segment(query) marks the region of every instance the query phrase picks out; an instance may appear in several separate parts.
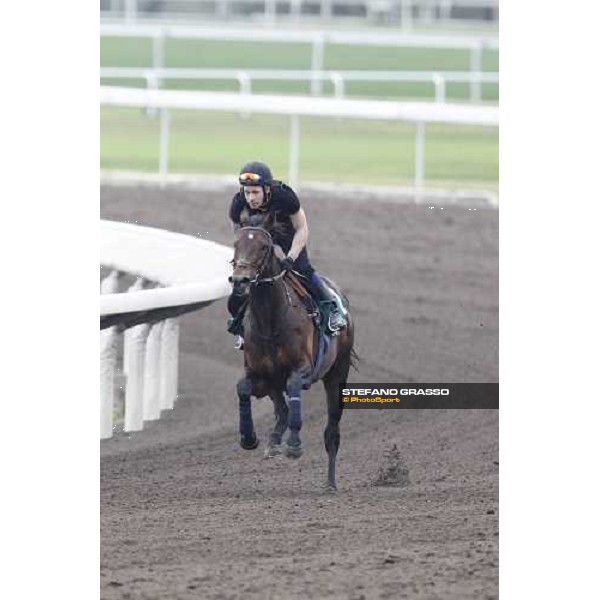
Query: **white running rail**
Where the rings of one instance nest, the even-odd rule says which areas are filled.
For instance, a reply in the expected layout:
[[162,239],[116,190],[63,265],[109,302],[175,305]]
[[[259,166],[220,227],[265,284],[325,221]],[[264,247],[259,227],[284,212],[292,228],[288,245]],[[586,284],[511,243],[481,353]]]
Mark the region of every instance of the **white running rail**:
[[252,81],[312,81],[316,79],[332,82],[335,94],[338,99],[346,96],[346,82],[424,83],[431,83],[434,89],[436,102],[446,102],[446,88],[448,83],[473,83],[499,85],[499,74],[490,72],[456,71],[451,72],[421,71],[327,71],[317,72],[300,70],[224,69],[209,69],[179,68],[157,69],[118,67],[105,67],[100,69],[100,79],[140,79],[145,81],[147,89],[159,89],[163,80],[232,80],[238,82],[240,93],[252,93]]
[[495,127],[499,125],[499,112],[497,107],[462,104],[415,102],[403,102],[345,99],[304,96],[259,95],[216,92],[167,90],[152,90],[106,86],[100,88],[100,105],[124,106],[159,109],[160,113],[159,173],[164,176],[168,173],[169,111],[173,109],[183,109],[287,115],[291,120],[289,148],[289,182],[294,188],[299,184],[299,164],[300,116],[313,116],[411,122],[416,125],[414,189],[416,198],[420,197],[424,182],[425,127],[427,123],[443,123]]
[[[101,220],[101,263],[110,273],[101,282],[100,313],[101,319],[110,319],[118,324],[100,330],[100,384],[101,394],[100,403],[101,439],[111,438],[122,394],[116,390],[124,388],[123,431],[140,431],[145,421],[159,419],[162,410],[171,409],[177,396],[179,326],[176,317],[161,318],[171,307],[179,307],[178,312],[183,313],[187,307],[198,308],[228,295],[230,290],[228,279],[233,250],[220,244],[159,229]],[[118,293],[120,273],[138,276],[127,293]],[[164,288],[143,289],[148,282],[168,286]]]
[[[343,30],[308,30],[300,28],[290,29],[283,28],[269,29],[258,27],[206,27],[175,25],[137,24],[115,24],[103,23],[100,27],[101,37],[119,37],[148,38],[152,39],[152,68],[165,68],[165,43],[167,39],[193,39],[225,41],[250,41],[258,43],[305,43],[311,45],[311,72],[316,73],[323,72],[325,51],[327,45],[423,48],[461,49],[469,52],[469,70],[474,73],[482,72],[482,60],[484,50],[497,50],[499,46],[498,38],[494,36],[473,36],[389,33],[380,31],[374,32]],[[471,101],[481,101],[481,82],[473,78],[470,91]],[[311,83],[311,93],[316,95],[320,93],[322,80],[315,76]]]

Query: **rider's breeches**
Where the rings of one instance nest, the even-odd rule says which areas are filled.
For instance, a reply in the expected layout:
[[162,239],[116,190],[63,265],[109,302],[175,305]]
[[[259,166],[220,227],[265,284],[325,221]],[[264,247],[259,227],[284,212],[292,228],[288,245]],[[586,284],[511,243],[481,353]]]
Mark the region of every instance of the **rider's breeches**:
[[236,316],[241,307],[244,303],[246,297],[242,294],[237,294],[234,290],[228,299],[227,306],[231,316]]
[[310,282],[314,270],[311,264],[305,247],[301,252],[298,257],[294,263],[293,268],[294,270],[299,272]]
[[311,265],[305,248],[304,248],[294,263],[294,269],[302,274],[306,279],[306,281],[314,296],[318,298],[321,301],[326,301],[333,300],[328,288],[318,274]]
[[316,296],[322,301],[329,301],[334,300],[328,288],[317,272],[313,270],[310,280],[310,286],[312,290],[314,290]]

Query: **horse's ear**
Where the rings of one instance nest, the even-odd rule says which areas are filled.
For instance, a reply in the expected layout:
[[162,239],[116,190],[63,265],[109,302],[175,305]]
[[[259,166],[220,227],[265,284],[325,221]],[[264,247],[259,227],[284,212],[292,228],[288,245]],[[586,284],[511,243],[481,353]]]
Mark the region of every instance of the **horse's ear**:
[[248,226],[250,218],[249,212],[247,208],[245,208],[241,211],[240,216],[240,224],[243,228],[244,227]]

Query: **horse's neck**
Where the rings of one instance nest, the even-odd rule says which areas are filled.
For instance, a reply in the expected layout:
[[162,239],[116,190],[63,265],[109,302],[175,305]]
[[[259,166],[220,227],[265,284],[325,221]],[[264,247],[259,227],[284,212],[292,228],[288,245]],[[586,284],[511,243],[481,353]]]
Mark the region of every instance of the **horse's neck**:
[[[287,298],[285,290],[285,286],[281,278],[271,283],[265,284],[260,284],[252,288],[250,292],[250,300],[249,307],[252,318],[259,332],[265,335],[271,335],[277,331],[285,313]],[[272,276],[272,269],[268,269],[271,272],[263,274],[264,278]]]

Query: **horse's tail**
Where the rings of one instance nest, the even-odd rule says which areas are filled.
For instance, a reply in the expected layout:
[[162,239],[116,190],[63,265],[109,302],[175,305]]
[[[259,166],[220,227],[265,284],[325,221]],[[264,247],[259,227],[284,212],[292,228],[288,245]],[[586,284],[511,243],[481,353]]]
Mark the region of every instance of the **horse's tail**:
[[359,370],[356,363],[360,362],[360,358],[353,346],[351,350],[350,355],[350,366],[357,372],[359,372]]

